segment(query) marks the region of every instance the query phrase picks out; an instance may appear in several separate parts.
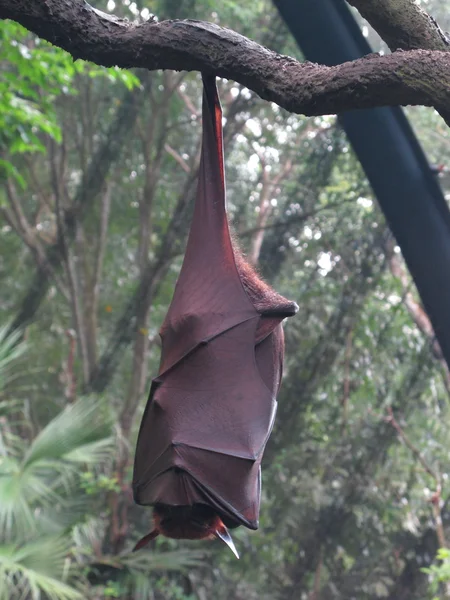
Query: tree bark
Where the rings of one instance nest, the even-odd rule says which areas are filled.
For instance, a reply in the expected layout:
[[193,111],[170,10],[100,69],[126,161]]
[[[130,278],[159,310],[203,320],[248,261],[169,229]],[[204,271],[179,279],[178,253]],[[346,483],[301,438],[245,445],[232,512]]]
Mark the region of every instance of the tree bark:
[[[435,19],[428,14],[412,0],[348,0],[349,4],[353,5],[370,24],[387,44],[392,51],[399,50],[412,50],[417,49],[450,51],[450,37],[442,31]],[[437,107],[444,120],[450,125],[450,105]]]
[[370,55],[364,58],[333,67],[299,62],[292,58],[278,54],[233,31],[210,23],[190,20],[156,22],[152,20],[142,24],[136,24],[98,11],[82,0],[0,0],[0,18],[9,18],[15,20],[36,34],[71,53],[74,59],[82,58],[103,66],[118,66],[124,68],[141,67],[149,70],[162,69],[214,72],[219,76],[237,81],[255,92],[263,99],[274,102],[289,111],[309,116],[335,113],[360,108],[371,108],[384,105],[421,105],[432,106],[443,111],[450,109],[450,53],[439,51],[426,51],[396,52],[388,56]]
[[412,0],[347,0],[349,4],[355,7],[377,32],[386,43],[392,51],[399,49],[405,50],[420,49],[450,51],[450,39],[442,30],[434,19]]

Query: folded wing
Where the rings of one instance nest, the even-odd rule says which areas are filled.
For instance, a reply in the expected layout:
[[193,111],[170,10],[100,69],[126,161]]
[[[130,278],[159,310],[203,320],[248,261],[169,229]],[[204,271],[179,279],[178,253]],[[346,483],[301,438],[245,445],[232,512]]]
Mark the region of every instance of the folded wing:
[[168,313],[161,329],[162,353],[159,374],[153,381],[138,440],[134,469],[133,488],[136,502],[143,505],[166,504],[174,506],[201,503],[211,505],[231,524],[257,528],[260,498],[260,465],[265,445],[273,425],[276,409],[276,396],[281,380],[284,345],[281,321],[296,312],[296,305],[277,294],[257,277],[240,256],[235,257],[226,216],[221,113],[214,77],[204,76],[203,117],[203,144],[196,204],[184,261]]

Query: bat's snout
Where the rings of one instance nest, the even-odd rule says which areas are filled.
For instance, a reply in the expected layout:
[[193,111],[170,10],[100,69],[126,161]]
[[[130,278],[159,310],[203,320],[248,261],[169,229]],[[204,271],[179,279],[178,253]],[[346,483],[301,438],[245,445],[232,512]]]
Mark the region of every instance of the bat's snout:
[[163,504],[159,504],[154,507],[153,520],[154,518],[154,529],[140,540],[135,546],[134,551],[138,550],[146,545],[157,536],[160,535],[174,539],[189,539],[194,540],[218,538],[224,542],[232,551],[238,559],[239,555],[229,532],[222,520],[212,508],[206,505],[196,504],[189,506],[172,506]]

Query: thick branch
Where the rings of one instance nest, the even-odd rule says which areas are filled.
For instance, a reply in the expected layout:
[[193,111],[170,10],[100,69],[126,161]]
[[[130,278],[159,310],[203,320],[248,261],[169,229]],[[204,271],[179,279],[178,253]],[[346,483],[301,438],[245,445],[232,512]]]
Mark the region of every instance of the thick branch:
[[392,51],[399,49],[408,50],[417,49],[450,51],[450,40],[440,28],[434,19],[412,0],[347,0],[349,4],[357,8],[360,13],[378,33]]
[[[398,49],[407,50],[417,49],[450,51],[450,39],[442,30],[434,18],[429,15],[413,0],[348,0],[349,4],[355,6],[361,14],[372,26],[393,52]],[[444,119],[450,127],[450,108],[448,104],[439,106],[435,105]]]
[[137,24],[108,15],[94,9],[83,0],[0,0],[0,18],[14,19],[41,37],[70,52],[75,59],[82,58],[104,66],[116,65],[123,68],[142,67],[150,70],[165,69],[214,72],[219,76],[235,80],[253,90],[263,99],[274,102],[291,112],[309,115],[331,114],[358,108],[371,108],[383,105],[425,105],[443,109],[450,106],[450,53],[418,50],[411,52],[397,52],[389,56],[373,55],[334,67],[329,67],[299,62],[290,57],[279,55],[232,31],[210,23],[189,20],[153,22]]

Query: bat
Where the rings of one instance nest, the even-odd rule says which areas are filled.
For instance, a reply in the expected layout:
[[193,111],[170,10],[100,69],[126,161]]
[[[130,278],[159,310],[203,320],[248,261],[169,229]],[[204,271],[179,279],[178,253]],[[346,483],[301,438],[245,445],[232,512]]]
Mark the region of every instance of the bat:
[[135,503],[153,507],[154,529],[136,544],[136,551],[160,534],[174,539],[193,539],[220,538],[237,554],[228,529],[242,525],[255,531],[258,527],[261,485],[261,462],[264,450],[273,426],[277,405],[276,398],[281,382],[284,352],[283,320],[297,312],[298,306],[277,293],[257,275],[231,240],[226,210],[222,126],[222,113],[214,75],[203,75],[202,148],[196,201],[184,259],[171,303],[160,331],[162,350],[158,376],[153,380],[137,440],[132,487]]

